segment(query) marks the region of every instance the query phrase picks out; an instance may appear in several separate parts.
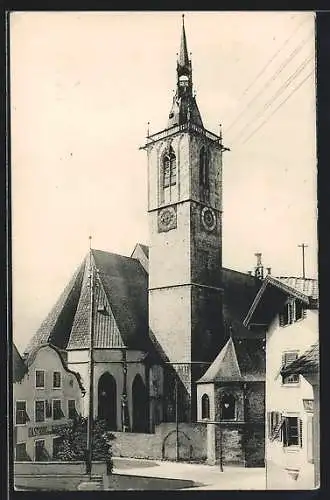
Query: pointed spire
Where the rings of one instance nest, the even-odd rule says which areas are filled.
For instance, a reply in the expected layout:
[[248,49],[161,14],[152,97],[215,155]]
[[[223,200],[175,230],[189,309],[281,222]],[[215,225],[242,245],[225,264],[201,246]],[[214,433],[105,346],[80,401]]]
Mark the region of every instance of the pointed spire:
[[203,127],[202,119],[193,93],[192,74],[192,68],[188,53],[185,29],[184,20],[184,15],[182,15],[182,28],[180,49],[177,61],[177,85],[171,109],[167,126],[171,127],[175,125],[181,125],[190,122],[201,127]]
[[181,67],[188,67],[189,65],[189,61],[186,38],[184,20],[184,14],[182,14],[182,28],[181,41],[179,57],[178,62]]

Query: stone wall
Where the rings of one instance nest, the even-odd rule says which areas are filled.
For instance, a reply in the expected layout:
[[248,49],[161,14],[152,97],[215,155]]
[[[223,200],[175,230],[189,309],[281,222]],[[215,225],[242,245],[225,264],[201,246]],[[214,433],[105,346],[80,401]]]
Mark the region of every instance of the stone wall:
[[246,426],[244,435],[245,449],[245,463],[246,467],[265,467],[265,428],[263,423],[258,424],[254,423]]
[[[86,463],[82,461],[74,461],[66,462],[62,461],[42,462],[24,462],[14,461],[14,476],[43,475],[65,475],[86,474]],[[92,465],[92,474],[102,475],[106,473],[106,466],[105,462],[98,461],[94,461]]]
[[220,462],[220,456],[222,456],[222,463],[225,465],[235,465],[240,466],[245,465],[245,461],[244,452],[242,444],[243,436],[243,425],[231,424],[226,423],[216,427],[216,449],[215,451],[216,463]]
[[[175,423],[161,423],[156,429],[155,434],[130,433],[114,432],[116,438],[112,443],[113,455],[122,457],[172,460],[176,460],[176,443],[177,443]],[[178,441],[179,445],[179,459],[186,461],[202,461],[206,460],[207,454],[207,443],[206,426],[202,424],[179,423]]]

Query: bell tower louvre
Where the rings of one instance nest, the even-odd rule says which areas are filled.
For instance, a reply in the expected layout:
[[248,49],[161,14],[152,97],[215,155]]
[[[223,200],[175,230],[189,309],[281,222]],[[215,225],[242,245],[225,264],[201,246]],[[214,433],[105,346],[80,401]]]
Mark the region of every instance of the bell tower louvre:
[[[225,342],[223,322],[223,291],[221,275],[222,265],[222,154],[225,149],[222,143],[222,137],[208,131],[204,126],[193,91],[192,66],[188,53],[184,19],[183,15],[180,50],[176,66],[177,80],[176,90],[168,118],[167,127],[159,132],[148,136],[144,148],[147,152],[148,164],[148,209],[150,238],[149,261],[149,326],[152,333],[165,351],[178,383],[181,421],[190,421],[196,419],[196,381],[204,373]],[[173,395],[171,391],[175,385],[169,381],[169,408],[173,407]],[[167,417],[172,418],[170,408]]]

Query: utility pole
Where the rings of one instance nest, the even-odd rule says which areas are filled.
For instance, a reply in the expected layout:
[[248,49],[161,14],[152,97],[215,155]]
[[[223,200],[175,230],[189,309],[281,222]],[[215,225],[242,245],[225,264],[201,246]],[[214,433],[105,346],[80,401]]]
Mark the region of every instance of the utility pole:
[[301,248],[302,248],[302,262],[303,276],[301,277],[305,278],[305,248],[306,248],[309,246],[304,243],[301,244],[297,246]]
[[[129,420],[128,411],[127,390],[127,365],[126,348],[123,348],[122,352],[123,372],[123,389],[121,401],[122,403],[122,431],[124,432],[128,432],[129,430]],[[135,425],[134,423],[133,421],[133,425]]]
[[93,382],[94,376],[93,355],[94,333],[94,277],[92,260],[92,256],[91,241],[92,237],[89,236],[90,243],[89,254],[89,276],[90,298],[89,332],[90,341],[89,352],[89,406],[88,411],[87,434],[86,466],[86,474],[88,474],[91,480],[92,472],[92,445],[93,419],[94,415],[93,408]]
[[179,430],[178,407],[178,383],[177,374],[175,374],[175,408],[176,428],[176,461],[179,461]]

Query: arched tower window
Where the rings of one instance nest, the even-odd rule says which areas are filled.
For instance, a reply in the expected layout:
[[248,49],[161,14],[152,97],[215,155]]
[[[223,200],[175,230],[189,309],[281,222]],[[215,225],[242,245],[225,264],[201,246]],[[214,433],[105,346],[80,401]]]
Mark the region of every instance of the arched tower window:
[[167,188],[168,187],[176,184],[176,157],[174,151],[172,147],[170,147],[169,151],[164,155],[163,160],[163,188]]
[[208,153],[205,147],[203,146],[200,151],[200,185],[204,188],[208,188],[209,182],[209,162]]
[[210,405],[209,396],[206,394],[205,393],[202,397],[201,404],[202,402],[202,419],[208,418],[209,420],[210,416]]
[[231,420],[235,419],[236,415],[236,401],[233,395],[229,394],[224,394],[221,400],[221,418],[224,420]]

